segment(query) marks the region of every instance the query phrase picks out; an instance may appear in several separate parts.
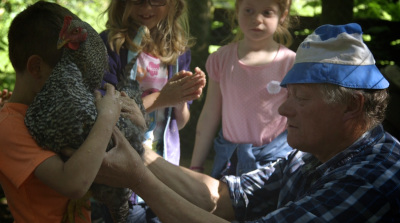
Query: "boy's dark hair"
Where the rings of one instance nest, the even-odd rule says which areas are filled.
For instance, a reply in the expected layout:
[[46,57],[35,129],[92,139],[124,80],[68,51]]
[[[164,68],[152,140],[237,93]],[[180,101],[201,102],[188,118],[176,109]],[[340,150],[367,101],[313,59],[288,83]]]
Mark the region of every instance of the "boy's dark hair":
[[25,71],[28,58],[33,55],[39,55],[50,67],[54,67],[61,57],[61,50],[57,50],[57,43],[60,31],[63,25],[63,20],[66,15],[70,15],[77,18],[71,11],[57,4],[43,1],[38,2],[29,6],[15,17],[10,26],[8,35],[9,47],[9,58],[13,66],[16,71]]

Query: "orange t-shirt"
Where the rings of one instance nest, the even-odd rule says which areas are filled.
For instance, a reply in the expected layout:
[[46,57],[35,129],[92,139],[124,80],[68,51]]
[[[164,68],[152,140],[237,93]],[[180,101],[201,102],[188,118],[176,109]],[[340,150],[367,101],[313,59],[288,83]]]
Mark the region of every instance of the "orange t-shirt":
[[[34,172],[35,168],[45,160],[55,155],[52,151],[45,150],[39,147],[28,131],[24,123],[24,119],[28,106],[16,103],[6,103],[0,111],[0,182],[6,196],[9,207],[15,222],[46,223],[61,222],[67,208],[69,198],[57,192],[45,184],[35,177]],[[85,219],[79,217],[75,217],[75,222],[90,222],[90,212],[86,210],[82,209]]]

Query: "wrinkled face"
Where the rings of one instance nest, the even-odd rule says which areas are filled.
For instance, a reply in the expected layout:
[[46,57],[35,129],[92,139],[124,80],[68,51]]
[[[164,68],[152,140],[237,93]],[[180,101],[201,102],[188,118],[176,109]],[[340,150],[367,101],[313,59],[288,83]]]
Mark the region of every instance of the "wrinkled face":
[[275,0],[242,0],[238,8],[238,19],[239,25],[241,29],[244,34],[245,38],[254,41],[262,40],[268,38],[273,38],[273,35],[277,28],[280,18],[281,12],[279,11],[279,7]]
[[278,110],[281,115],[287,117],[287,126],[288,134],[287,138],[289,145],[300,150],[314,154],[318,158],[328,157],[336,148],[339,143],[344,124],[344,115],[346,106],[338,104],[328,104],[324,101],[317,84],[290,84],[287,86],[288,92],[288,99],[280,106]]
[[166,5],[160,6],[153,6],[149,4],[149,1],[143,1],[139,4],[134,1],[127,1],[127,6],[131,8],[130,17],[132,18],[141,25],[144,25],[150,30],[155,27],[161,21],[166,18],[166,17],[168,13],[168,1],[166,1]]

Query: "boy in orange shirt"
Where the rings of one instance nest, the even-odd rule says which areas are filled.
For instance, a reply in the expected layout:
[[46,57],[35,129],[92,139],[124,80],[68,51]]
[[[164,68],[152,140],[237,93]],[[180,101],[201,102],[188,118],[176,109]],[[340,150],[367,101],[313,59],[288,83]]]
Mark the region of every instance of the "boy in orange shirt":
[[[15,88],[10,99],[0,111],[0,182],[6,196],[10,210],[16,222],[61,222],[66,213],[68,203],[71,198],[80,198],[85,195],[95,179],[100,180],[96,176],[106,155],[106,148],[113,132],[114,127],[119,117],[124,104],[129,98],[118,93],[112,85],[106,85],[106,94],[102,98],[100,92],[96,92],[96,103],[98,118],[91,131],[85,141],[73,155],[65,162],[54,152],[40,148],[29,133],[24,123],[24,119],[27,109],[48,78],[61,56],[61,50],[57,50],[58,35],[62,27],[65,15],[75,16],[69,10],[54,3],[40,1],[32,5],[16,16],[10,27],[9,34],[9,56],[16,73],[16,79]],[[82,207],[83,216],[74,216],[76,222],[90,222],[90,212]]]

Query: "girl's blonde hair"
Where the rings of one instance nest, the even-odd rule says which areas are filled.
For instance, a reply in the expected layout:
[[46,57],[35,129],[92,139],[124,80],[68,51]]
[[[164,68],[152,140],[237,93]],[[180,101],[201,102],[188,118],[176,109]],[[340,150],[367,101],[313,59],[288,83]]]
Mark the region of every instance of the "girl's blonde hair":
[[[287,15],[284,21],[283,22],[279,22],[278,26],[274,34],[274,39],[276,42],[286,46],[286,47],[290,47],[290,46],[293,42],[293,38],[289,30],[294,22],[295,18],[291,17],[290,14],[290,10],[292,2],[292,0],[275,0],[276,2],[279,6],[280,18],[283,16],[285,11],[287,10]],[[239,10],[239,6],[243,0],[236,0],[235,5],[235,12],[233,17],[232,15],[232,19],[231,24],[234,29],[238,27],[237,22],[237,17]],[[235,36],[232,42],[236,42],[242,39],[243,39],[244,35],[242,31],[238,28]]]
[[151,30],[147,30],[140,46],[138,46],[133,43],[133,39],[140,25],[130,17],[131,7],[129,7],[128,0],[111,0],[110,5],[104,13],[107,13],[108,19],[106,24],[106,28],[108,31],[108,38],[111,49],[118,53],[123,46],[130,50],[138,52],[143,51],[150,53],[159,58],[163,63],[170,64],[175,64],[178,57],[187,50],[187,48],[193,46],[193,39],[189,33],[189,25],[188,21],[187,8],[185,0],[167,0],[168,13],[165,19],[161,21]]

